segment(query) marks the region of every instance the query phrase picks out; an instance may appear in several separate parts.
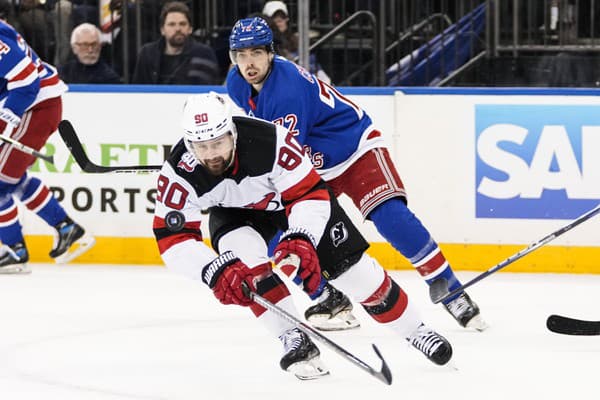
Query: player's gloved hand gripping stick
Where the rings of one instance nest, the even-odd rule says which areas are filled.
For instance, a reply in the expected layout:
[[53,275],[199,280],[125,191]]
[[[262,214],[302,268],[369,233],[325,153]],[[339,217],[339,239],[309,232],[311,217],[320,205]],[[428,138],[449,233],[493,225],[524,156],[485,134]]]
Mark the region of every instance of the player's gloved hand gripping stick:
[[[253,302],[263,307],[319,341],[376,378],[389,385],[392,381],[391,372],[377,347],[373,344],[373,348],[377,356],[382,362],[382,368],[378,371],[335,343],[289,313],[256,293],[252,280],[252,274],[246,265],[229,250],[216,258],[202,269],[202,281],[208,285],[217,299],[224,304],[235,304],[243,306],[248,306]],[[286,263],[291,262],[286,259]]]
[[293,280],[295,284],[302,285],[303,289],[313,300],[320,295],[326,282],[322,275],[314,238],[306,229],[300,228],[291,228],[282,234],[279,242],[274,251],[273,261],[289,278],[295,273]]

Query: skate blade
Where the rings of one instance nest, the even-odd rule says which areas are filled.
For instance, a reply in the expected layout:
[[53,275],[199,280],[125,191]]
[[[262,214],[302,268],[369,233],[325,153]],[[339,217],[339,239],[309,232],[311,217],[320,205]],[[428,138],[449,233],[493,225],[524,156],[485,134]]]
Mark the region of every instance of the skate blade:
[[308,318],[308,322],[317,329],[324,331],[339,331],[353,329],[360,327],[360,323],[350,311],[342,311],[330,318],[330,314],[314,314]]
[[96,242],[94,237],[90,235],[85,234],[81,238],[76,241],[65,253],[55,258],[55,262],[58,264],[64,264],[69,262],[78,257],[82,254],[89,250]]
[[26,262],[22,264],[15,264],[4,266],[5,267],[0,267],[0,274],[10,274],[14,275],[21,274],[31,274],[32,270],[31,269]]
[[307,361],[301,361],[293,364],[288,367],[287,371],[295,375],[298,379],[303,380],[310,380],[317,379],[330,374],[329,370],[322,362],[318,356],[312,359]]
[[482,332],[490,327],[489,326],[482,318],[481,315],[477,315],[471,319],[466,325],[466,328],[474,329],[480,332]]

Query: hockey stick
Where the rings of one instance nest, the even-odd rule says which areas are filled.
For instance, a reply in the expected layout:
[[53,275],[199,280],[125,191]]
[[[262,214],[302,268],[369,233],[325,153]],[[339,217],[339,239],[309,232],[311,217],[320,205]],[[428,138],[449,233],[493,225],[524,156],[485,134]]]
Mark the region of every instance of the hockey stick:
[[430,297],[433,303],[438,303],[459,293],[488,276],[509,265],[528,254],[539,248],[558,237],[575,227],[591,218],[600,212],[600,205],[597,205],[595,208],[582,215],[567,225],[550,234],[489,269],[483,273],[477,276],[470,281],[449,292],[448,286],[448,282],[445,278],[440,278],[434,281],[430,286]]
[[594,321],[575,319],[558,315],[550,315],[546,321],[546,325],[549,330],[556,333],[568,335],[593,336],[600,335],[600,321]]
[[14,147],[25,153],[32,155],[36,157],[44,160],[54,165],[54,160],[53,155],[47,155],[40,152],[32,148],[25,145],[18,141],[4,135],[0,135],[0,140],[10,144]]
[[315,339],[321,342],[346,359],[376,378],[388,385],[392,384],[392,376],[389,368],[381,353],[374,343],[372,345],[376,354],[382,362],[382,367],[380,371],[375,369],[320,333],[310,326],[301,321],[278,306],[272,303],[256,293],[250,290],[247,285],[243,284],[242,288],[246,296],[250,298],[256,303],[269,310]]
[[125,166],[104,166],[93,163],[88,157],[71,123],[67,120],[62,120],[59,125],[59,132],[64,142],[82,171],[89,173],[127,172],[134,173],[144,171],[159,171],[162,167],[162,165],[147,165]]

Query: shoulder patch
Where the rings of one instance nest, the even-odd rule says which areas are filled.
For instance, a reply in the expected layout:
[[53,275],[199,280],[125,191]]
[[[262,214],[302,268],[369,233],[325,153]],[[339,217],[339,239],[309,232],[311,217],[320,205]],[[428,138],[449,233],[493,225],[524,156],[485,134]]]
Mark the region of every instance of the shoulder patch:
[[182,154],[181,158],[177,165],[177,167],[182,169],[188,172],[192,172],[196,167],[199,164],[198,161],[194,155],[188,152]]
[[178,232],[182,230],[185,224],[185,217],[182,212],[176,211],[171,211],[165,215],[165,224],[168,230],[172,232]]

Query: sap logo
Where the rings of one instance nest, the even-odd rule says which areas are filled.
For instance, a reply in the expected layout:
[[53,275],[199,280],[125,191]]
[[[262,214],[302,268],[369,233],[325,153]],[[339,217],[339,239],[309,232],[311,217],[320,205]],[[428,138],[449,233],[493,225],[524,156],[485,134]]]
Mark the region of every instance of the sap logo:
[[600,110],[600,106],[508,105],[477,105],[476,110],[476,216],[491,218],[573,218],[595,206],[600,198]]
[[[519,196],[523,198],[541,199],[544,190],[565,190],[569,198],[582,198],[595,199],[600,198],[600,141],[600,126],[581,126],[581,157],[577,155],[565,126],[545,126],[542,130],[530,160],[525,160],[518,155],[502,148],[500,144],[504,142],[523,145],[529,133],[527,129],[516,125],[498,124],[488,128],[481,133],[477,145],[477,152],[482,161],[489,166],[505,173],[507,178],[503,180],[496,180],[486,176],[481,179],[477,191],[486,196],[501,199],[507,199]],[[581,158],[581,166],[577,159]]]

